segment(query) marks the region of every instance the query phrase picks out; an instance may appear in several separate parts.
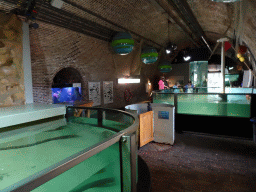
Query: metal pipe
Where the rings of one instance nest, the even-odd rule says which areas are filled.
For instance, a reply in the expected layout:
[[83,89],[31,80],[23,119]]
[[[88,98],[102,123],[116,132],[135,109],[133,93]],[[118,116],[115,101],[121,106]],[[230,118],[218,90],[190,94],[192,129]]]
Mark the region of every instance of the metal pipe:
[[206,45],[212,54],[212,51],[209,45],[205,39],[205,35],[202,28],[201,27],[194,15],[192,11],[187,2],[188,1],[182,0],[168,0],[168,3],[172,6],[182,19],[187,25],[190,29],[195,35],[198,39],[202,39],[204,44],[206,44]]
[[215,52],[219,44],[219,43],[218,41],[214,48],[209,58],[208,59],[209,61],[210,59]]
[[[84,19],[77,17],[73,17],[73,19],[76,18],[80,22],[74,21],[71,23],[70,23],[71,17],[72,15],[67,13],[59,15],[59,13],[43,8],[40,13],[38,17],[39,18],[46,18],[52,20],[52,21],[55,20],[55,23],[62,23],[66,26],[68,22],[69,24],[73,26],[81,27],[81,29],[85,29],[106,37],[110,39],[111,35],[115,32],[110,29],[103,27],[105,26],[98,25],[94,23],[86,23],[88,22]],[[72,27],[65,27],[70,29],[72,30]],[[97,28],[94,27],[96,26]]]
[[84,28],[89,31],[91,31],[95,33],[103,35],[110,38],[113,33],[113,31],[108,31],[97,28],[94,28],[94,27],[83,22],[78,22],[74,21],[70,22],[70,19],[52,14],[50,15],[48,11],[44,10],[41,10],[40,15],[39,13],[38,18],[45,18],[47,17],[48,19],[55,20],[56,23],[61,23],[68,26],[67,24],[68,22],[70,26],[74,26],[81,27],[81,29],[85,29]]
[[70,6],[76,7],[76,8],[86,12],[98,18],[115,26],[119,28],[129,32],[143,39],[153,43],[159,46],[160,47],[164,47],[163,45],[159,44],[152,40],[140,35],[135,32],[124,27],[105,18],[94,12],[79,5],[75,3],[68,0],[61,0],[67,4],[72,5]]
[[225,93],[225,42],[222,42],[221,53],[221,67],[222,81],[222,93]]
[[52,15],[54,14],[59,16],[57,17],[63,18],[65,16],[69,19],[74,18],[72,19],[83,23],[84,24],[92,26],[101,30],[109,31],[111,34],[113,31],[113,30],[102,25],[92,21],[88,20],[84,18],[79,17],[75,15],[62,10],[60,10],[56,8],[48,6],[42,5],[42,6],[44,9],[44,11],[48,11],[47,13],[48,15]]
[[210,47],[209,45],[203,36],[201,36],[201,37],[207,46],[211,53],[213,53],[213,52]]
[[40,21],[54,25],[61,27],[77,32],[90,36],[95,38],[109,42],[110,40],[110,38],[99,36],[101,35],[93,34],[92,33],[76,28],[77,27],[72,27],[64,25],[58,24],[60,23],[53,22],[48,19],[46,20],[42,18],[39,18],[36,20]]
[[[116,31],[114,31],[106,27],[95,22],[90,21],[80,17],[76,16],[76,20],[80,20],[84,25],[87,24],[86,28],[90,28],[91,31],[83,29],[79,29],[80,25],[74,22],[73,23],[72,27],[68,26],[66,26],[69,22],[73,15],[67,12],[48,5],[43,1],[37,1],[36,6],[40,8],[40,12],[47,12],[46,15],[42,16],[42,14],[38,13],[39,17],[37,20],[41,21],[58,26],[74,31],[85,34],[86,35],[106,41],[110,42],[112,34]],[[3,0],[11,4],[15,4],[16,6],[16,2],[12,0]],[[60,20],[63,19],[65,20],[65,22]],[[54,19],[50,17],[55,17],[55,19]],[[67,19],[67,23],[65,19],[65,17]],[[57,19],[59,16],[59,20]]]
[[164,7],[161,5],[155,0],[150,0],[151,3],[159,5],[156,7],[160,6],[169,16],[185,33],[185,34],[193,44],[197,47],[199,47],[198,43],[194,41],[194,40],[191,36],[189,31],[186,28],[176,17],[176,16],[173,15],[171,11],[166,9],[166,7]]
[[195,34],[196,37],[200,39],[203,34],[200,25],[196,27],[194,23],[198,21],[193,17],[195,16],[188,11],[190,10],[189,6],[185,7],[185,4],[187,3],[183,2],[182,3],[178,0],[168,0],[168,3],[173,7],[180,17],[187,25],[191,31]]

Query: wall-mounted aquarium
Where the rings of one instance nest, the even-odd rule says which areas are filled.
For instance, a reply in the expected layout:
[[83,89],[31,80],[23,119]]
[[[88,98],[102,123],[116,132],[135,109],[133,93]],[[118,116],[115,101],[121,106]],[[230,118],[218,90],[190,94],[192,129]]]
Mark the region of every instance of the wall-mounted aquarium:
[[81,101],[82,99],[82,94],[81,87],[56,87],[51,89],[52,91],[52,98],[53,104],[64,103],[71,103],[77,101]]
[[135,191],[137,179],[137,156],[136,133],[138,129],[138,118],[128,113],[116,110],[97,108],[83,108],[67,107],[67,120],[64,116],[66,112],[66,107],[62,105],[44,105],[30,104],[27,105],[0,111],[0,123],[16,119],[14,123],[4,125],[0,129],[0,153],[1,157],[0,170],[0,191],[4,192],[15,191],[30,191],[37,192],[47,191],[62,192],[66,191],[107,192]]

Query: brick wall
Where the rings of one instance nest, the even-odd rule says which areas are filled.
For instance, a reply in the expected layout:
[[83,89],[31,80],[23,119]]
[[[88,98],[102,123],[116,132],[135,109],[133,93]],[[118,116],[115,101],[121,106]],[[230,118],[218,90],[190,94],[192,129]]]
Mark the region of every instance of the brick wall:
[[[125,56],[121,56],[114,53],[110,47],[110,43],[68,30],[40,22],[38,22],[40,26],[38,29],[30,29],[31,56],[33,89],[34,102],[39,103],[52,103],[51,90],[53,79],[60,70],[67,67],[71,67],[77,70],[82,78],[82,90],[84,100],[88,100],[88,82],[91,81],[101,82],[101,96],[103,92],[102,87],[103,86],[102,81],[113,81],[114,85],[114,104],[103,105],[103,95],[101,99],[103,107],[110,107],[119,108],[131,103],[142,101],[147,99],[145,84],[147,82],[147,78],[152,76],[155,72],[157,64],[147,66],[140,61],[138,51],[140,51],[140,47],[139,43],[135,43],[135,47],[132,53]],[[119,85],[117,83],[117,78],[129,75],[141,65],[141,84]],[[124,99],[124,91],[129,87],[134,96],[128,104]]]

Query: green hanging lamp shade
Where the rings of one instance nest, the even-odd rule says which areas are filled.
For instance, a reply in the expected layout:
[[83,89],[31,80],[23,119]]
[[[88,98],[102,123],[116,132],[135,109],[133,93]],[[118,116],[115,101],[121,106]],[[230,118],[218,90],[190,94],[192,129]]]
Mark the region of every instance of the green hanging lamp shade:
[[159,71],[163,73],[168,73],[172,70],[172,66],[170,62],[166,60],[164,60],[159,64],[158,69]]
[[211,0],[215,2],[229,3],[241,1],[242,0]]
[[157,61],[158,57],[158,53],[156,49],[152,47],[146,47],[144,48],[143,49],[141,54],[141,58],[142,62],[144,62],[146,64],[151,64]]
[[119,32],[113,37],[111,45],[115,53],[122,55],[126,55],[133,51],[134,44],[134,40],[132,38],[131,34],[127,32]]

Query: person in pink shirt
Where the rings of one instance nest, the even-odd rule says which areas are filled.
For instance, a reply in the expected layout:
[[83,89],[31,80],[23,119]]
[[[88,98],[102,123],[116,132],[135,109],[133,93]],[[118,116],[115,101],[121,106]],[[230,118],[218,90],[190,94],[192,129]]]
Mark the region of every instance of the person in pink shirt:
[[159,82],[158,81],[159,86],[159,90],[164,90],[165,87],[168,87],[164,85],[164,82],[165,78],[163,77],[162,76]]

